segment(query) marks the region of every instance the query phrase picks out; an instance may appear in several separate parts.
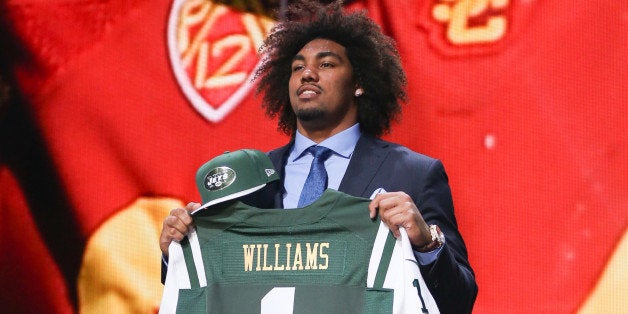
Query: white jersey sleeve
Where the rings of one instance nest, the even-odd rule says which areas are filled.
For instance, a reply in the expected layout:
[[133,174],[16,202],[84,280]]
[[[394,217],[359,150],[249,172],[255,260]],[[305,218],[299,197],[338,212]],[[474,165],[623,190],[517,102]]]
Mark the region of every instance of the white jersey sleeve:
[[[383,284],[383,288],[394,289],[393,313],[401,314],[404,313],[430,313],[428,314],[440,313],[435,301],[428,289],[424,280],[420,272],[419,265],[414,255],[406,230],[402,227],[400,231],[401,236],[395,240],[394,246]],[[389,236],[390,232],[389,228],[382,222],[380,225],[369,263],[367,279],[367,287],[374,287],[376,277],[380,267],[387,267],[381,263],[386,241]]]
[[[169,247],[169,252],[168,271],[166,277],[162,298],[159,311],[160,314],[175,313],[177,308],[179,293],[179,289],[191,289],[190,275],[187,268],[182,246],[178,241],[172,241]],[[187,236],[187,240],[189,241],[199,282],[199,287],[205,287],[207,284],[203,262],[200,249],[200,246],[196,230],[191,228]]]

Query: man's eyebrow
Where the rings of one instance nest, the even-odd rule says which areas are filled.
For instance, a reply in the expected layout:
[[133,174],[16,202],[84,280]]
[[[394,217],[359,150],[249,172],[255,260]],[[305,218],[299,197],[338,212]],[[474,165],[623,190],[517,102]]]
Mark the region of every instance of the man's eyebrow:
[[330,51],[325,51],[317,53],[317,59],[319,59],[324,58],[329,56],[334,57],[340,60],[342,60],[341,56],[338,54],[334,52]]
[[[323,51],[318,53],[317,52],[316,57],[317,59],[321,59],[329,56],[334,57],[340,60],[342,60],[342,57],[338,54],[334,52],[330,51]],[[304,55],[298,54],[292,58],[292,61],[304,61],[305,59]]]

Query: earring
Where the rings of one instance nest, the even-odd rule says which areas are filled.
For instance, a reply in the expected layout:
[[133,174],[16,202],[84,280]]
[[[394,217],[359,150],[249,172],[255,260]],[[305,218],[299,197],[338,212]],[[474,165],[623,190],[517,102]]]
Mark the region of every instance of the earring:
[[362,88],[358,88],[355,92],[354,95],[357,97],[361,97],[359,96],[363,95],[364,92]]

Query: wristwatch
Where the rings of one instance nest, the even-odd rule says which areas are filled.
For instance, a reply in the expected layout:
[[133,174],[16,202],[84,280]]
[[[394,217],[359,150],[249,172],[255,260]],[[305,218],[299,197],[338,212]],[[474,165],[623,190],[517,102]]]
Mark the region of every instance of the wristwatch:
[[437,225],[429,225],[429,228],[431,236],[431,242],[428,243],[416,249],[420,252],[427,252],[432,251],[443,246],[445,242],[445,236]]

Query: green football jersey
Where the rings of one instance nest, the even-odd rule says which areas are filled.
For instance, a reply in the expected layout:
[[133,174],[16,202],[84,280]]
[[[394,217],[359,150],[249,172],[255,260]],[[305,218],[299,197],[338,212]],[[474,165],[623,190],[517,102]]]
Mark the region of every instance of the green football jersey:
[[[397,240],[380,220],[370,220],[368,213],[368,199],[354,197],[334,190],[327,190],[317,201],[307,207],[295,209],[260,209],[236,201],[213,206],[194,215],[196,231],[189,234],[189,238],[179,243],[183,262],[175,262],[171,254],[162,307],[163,311],[176,309],[176,313],[393,313],[395,307],[403,309],[403,300],[397,302],[399,295],[406,294],[411,300],[407,313],[416,313],[427,306],[421,304],[418,292],[417,275],[392,280],[403,280],[409,292],[397,291],[393,285],[385,285]],[[176,292],[172,286],[173,277],[177,277]],[[421,277],[415,260],[412,266]]]

